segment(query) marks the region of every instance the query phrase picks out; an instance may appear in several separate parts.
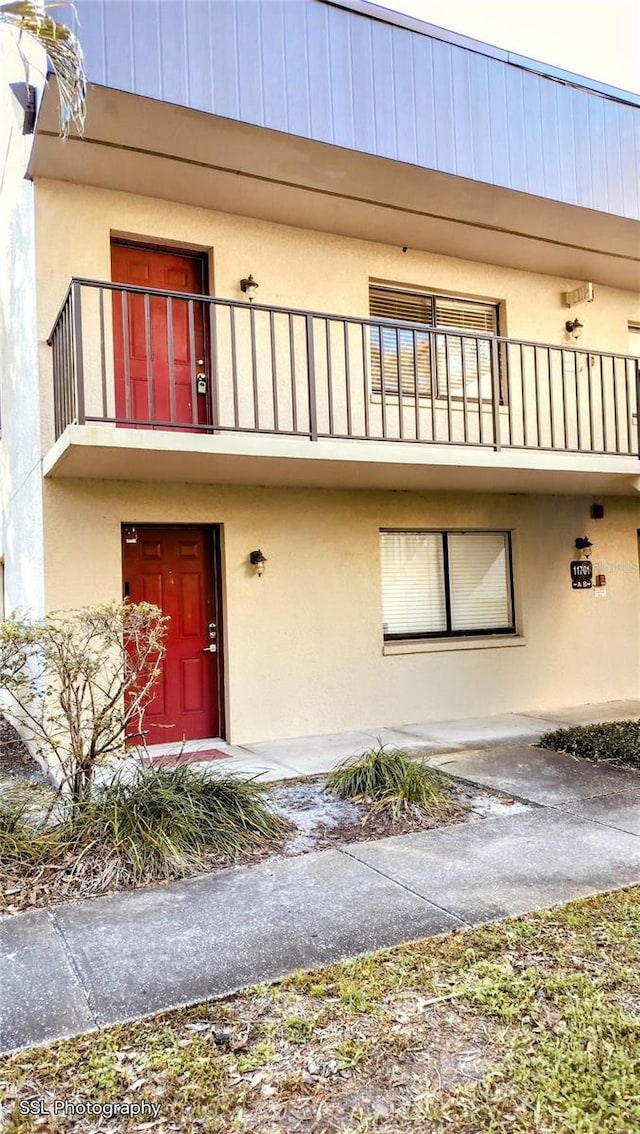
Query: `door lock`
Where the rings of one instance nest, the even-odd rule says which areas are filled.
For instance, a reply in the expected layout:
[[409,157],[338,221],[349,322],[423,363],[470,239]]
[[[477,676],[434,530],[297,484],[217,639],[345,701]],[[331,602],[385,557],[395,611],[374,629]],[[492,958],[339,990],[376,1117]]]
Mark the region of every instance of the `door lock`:
[[216,623],[212,622],[208,624],[208,634],[211,639],[215,639],[217,635],[217,628]]
[[198,395],[206,395],[208,391],[207,375],[203,372],[198,372],[196,375],[196,387]]

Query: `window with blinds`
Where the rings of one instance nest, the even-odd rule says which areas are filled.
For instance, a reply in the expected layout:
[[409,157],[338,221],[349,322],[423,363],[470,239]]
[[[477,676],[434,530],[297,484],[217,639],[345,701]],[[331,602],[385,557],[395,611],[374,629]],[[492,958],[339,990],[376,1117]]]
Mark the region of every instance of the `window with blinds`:
[[[381,285],[371,285],[370,290],[370,316],[384,321],[390,325],[371,328],[372,392],[382,392],[384,379],[384,393],[408,396],[429,396],[432,391],[430,331],[421,331],[420,326],[447,329],[446,333],[435,333],[433,350],[436,364],[436,396],[477,399],[492,398],[492,359],[490,342],[455,333],[463,329],[478,334],[496,335],[498,331],[497,308],[494,304],[389,288]],[[413,323],[413,328],[399,327],[399,323]]]
[[384,393],[397,394],[401,388],[403,396],[425,396],[430,394],[431,386],[429,334],[421,330],[420,326],[433,326],[434,306],[432,297],[418,293],[395,291],[381,287],[370,287],[370,314],[372,318],[382,319],[390,323],[400,322],[418,324],[411,329],[405,329],[395,326],[371,327],[371,359],[373,392],[381,392],[384,377]]
[[515,633],[513,599],[510,534],[506,532],[382,531],[380,535],[384,639],[458,636],[480,634]]

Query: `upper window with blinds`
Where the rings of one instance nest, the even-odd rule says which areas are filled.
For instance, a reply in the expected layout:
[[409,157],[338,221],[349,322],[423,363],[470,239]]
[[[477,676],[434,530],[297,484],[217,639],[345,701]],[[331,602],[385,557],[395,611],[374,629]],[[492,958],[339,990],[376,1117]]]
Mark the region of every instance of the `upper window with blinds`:
[[[384,321],[385,326],[371,326],[371,363],[373,392],[412,397],[430,396],[478,399],[490,399],[492,394],[492,353],[490,340],[459,333],[467,331],[474,335],[496,335],[498,331],[498,309],[496,304],[479,301],[453,298],[378,285],[370,285],[370,317]],[[436,372],[435,389],[432,378],[433,361]]]

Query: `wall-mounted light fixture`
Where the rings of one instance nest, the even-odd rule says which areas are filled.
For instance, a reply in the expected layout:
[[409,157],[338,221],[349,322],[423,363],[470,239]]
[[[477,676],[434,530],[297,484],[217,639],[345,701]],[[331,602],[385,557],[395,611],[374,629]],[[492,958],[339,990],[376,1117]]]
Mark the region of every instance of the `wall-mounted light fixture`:
[[567,320],[565,324],[565,328],[568,334],[570,334],[577,341],[582,333],[583,325],[577,317],[572,320]]
[[261,577],[264,571],[267,560],[263,553],[259,548],[250,552],[249,557],[249,561],[255,572],[258,577]]
[[591,553],[592,543],[587,536],[585,536],[576,538],[575,543],[576,550],[580,551],[582,556],[587,559],[590,558]]
[[37,111],[37,94],[34,86],[24,82],[17,82],[10,85],[14,95],[23,110],[23,122],[22,131],[23,135],[29,135],[33,134],[35,126]]
[[259,285],[253,278],[252,273],[246,278],[241,279],[240,284],[242,292],[246,294],[248,299],[252,301],[255,297],[256,292]]

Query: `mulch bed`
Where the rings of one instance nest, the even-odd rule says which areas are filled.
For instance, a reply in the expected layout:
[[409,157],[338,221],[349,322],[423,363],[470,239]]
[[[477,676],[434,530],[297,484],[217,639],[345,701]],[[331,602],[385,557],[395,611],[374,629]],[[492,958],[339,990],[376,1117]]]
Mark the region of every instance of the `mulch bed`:
[[[288,824],[290,830],[280,841],[259,844],[234,856],[215,853],[203,856],[200,863],[177,867],[174,878],[127,885],[105,874],[104,863],[99,855],[84,855],[80,866],[72,849],[64,858],[27,870],[0,866],[0,914],[10,914],[54,904],[140,888],[144,885],[160,885],[179,878],[218,872],[233,866],[253,865],[269,859],[294,856],[360,842],[430,830],[463,822],[474,812],[482,814],[482,805],[513,804],[514,800],[499,800],[497,794],[452,781],[449,800],[430,815],[417,808],[406,810],[398,820],[388,811],[370,811],[364,804],[340,799],[324,790],[324,776],[275,784],[269,787],[269,795],[274,808]],[[54,797],[47,781],[13,728],[0,717],[0,794],[8,802],[25,799],[34,810],[41,809]]]
[[323,790],[324,778],[315,779],[289,782],[272,791],[275,808],[301,832],[283,845],[282,853],[289,856],[316,850],[323,850],[353,842],[377,840],[392,836],[408,834],[462,822],[469,815],[468,794],[462,786],[454,785],[454,802],[445,809],[430,815],[415,807],[396,820],[388,810],[370,812],[364,804],[338,799]]
[[472,792],[462,785],[454,785],[455,804],[440,814],[428,815],[417,810],[396,821],[387,813],[368,815],[363,805],[337,799],[323,790],[323,779],[294,781],[269,789],[274,807],[291,825],[290,833],[276,843],[260,844],[234,856],[215,853],[203,856],[201,864],[188,866],[176,872],[174,878],[127,885],[120,882],[114,884],[105,879],[102,859],[86,855],[79,868],[73,851],[64,859],[34,869],[27,873],[13,869],[0,871],[0,914],[11,914],[50,905],[136,889],[149,885],[162,885],[181,878],[219,872],[232,866],[250,866],[269,859],[295,856],[342,846],[348,843],[378,839],[433,829],[463,822],[472,812],[471,803],[492,794],[478,791]]

